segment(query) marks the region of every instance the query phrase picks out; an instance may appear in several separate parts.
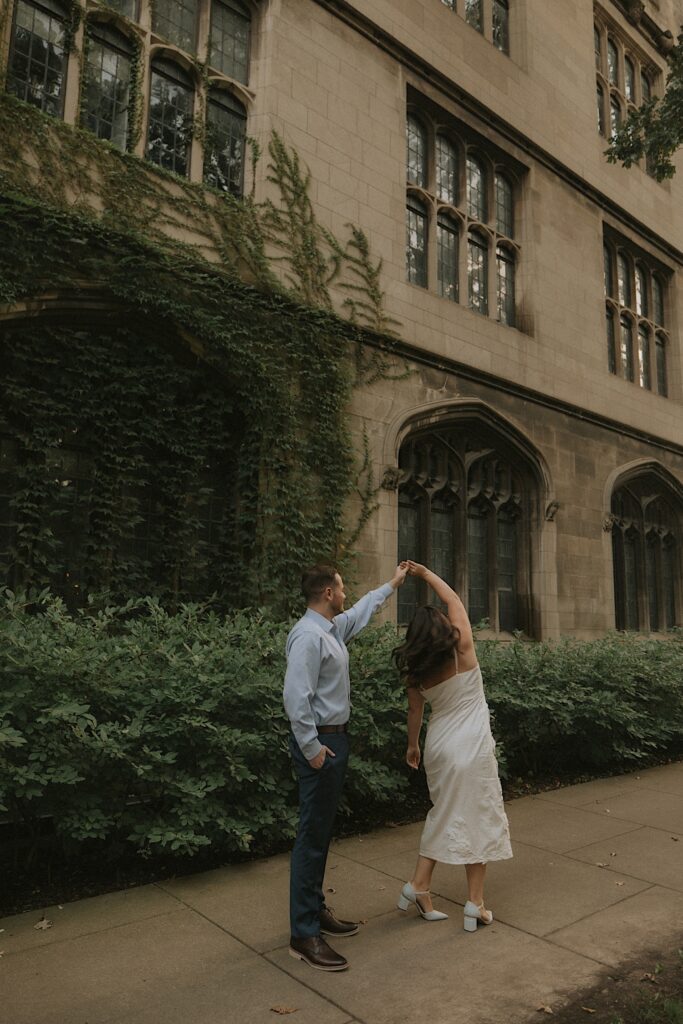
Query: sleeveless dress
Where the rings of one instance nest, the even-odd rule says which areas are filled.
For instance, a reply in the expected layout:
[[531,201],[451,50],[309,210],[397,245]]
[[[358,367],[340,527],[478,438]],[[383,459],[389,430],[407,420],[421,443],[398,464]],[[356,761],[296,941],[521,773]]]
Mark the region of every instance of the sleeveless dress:
[[420,691],[432,710],[428,726],[424,754],[424,764],[433,807],[427,816],[420,844],[420,855],[445,863],[454,864],[482,863],[512,858],[508,821],[504,810],[488,710],[479,665],[472,669],[458,673],[427,689]]

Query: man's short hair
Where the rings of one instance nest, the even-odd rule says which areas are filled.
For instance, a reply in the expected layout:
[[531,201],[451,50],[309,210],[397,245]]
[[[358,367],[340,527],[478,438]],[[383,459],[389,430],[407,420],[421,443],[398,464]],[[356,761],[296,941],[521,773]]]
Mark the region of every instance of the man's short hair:
[[317,564],[306,569],[302,574],[301,585],[302,592],[307,602],[315,599],[328,587],[334,587],[338,573],[337,569],[331,565],[327,564]]

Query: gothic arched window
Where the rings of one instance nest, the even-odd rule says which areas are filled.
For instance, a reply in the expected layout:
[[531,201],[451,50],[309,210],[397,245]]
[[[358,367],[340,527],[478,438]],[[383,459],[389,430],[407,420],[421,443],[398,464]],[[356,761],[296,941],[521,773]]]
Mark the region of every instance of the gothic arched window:
[[86,38],[85,61],[81,107],[81,124],[98,137],[110,141],[124,152],[127,146],[130,99],[132,45],[125,35],[106,23],[94,22],[88,26]]
[[17,0],[15,10],[7,79],[7,91],[45,112],[61,118],[62,114],[68,55],[66,49],[66,9],[59,3],[49,0],[36,3]]
[[676,500],[653,474],[646,474],[630,481],[615,491],[611,505],[616,629],[632,631],[661,631],[673,628],[680,622],[681,581],[680,558],[680,509]]
[[210,53],[210,65],[230,77],[244,84],[248,83],[251,19],[249,8],[238,0],[214,0],[211,10]]
[[194,95],[192,81],[187,72],[176,63],[165,59],[158,59],[152,64],[147,158],[170,171],[183,175],[188,174]]
[[[487,618],[492,628],[499,631],[530,630],[528,609],[530,506],[534,478],[528,469],[489,428],[469,423],[412,435],[403,443],[399,456],[400,479],[399,488],[398,531],[398,559],[411,558],[428,565],[462,595],[473,623]],[[429,600],[422,582],[412,579],[399,592],[398,622],[408,623],[418,605]]]
[[244,172],[244,155],[246,132],[246,112],[243,106],[226,90],[212,89],[209,94],[207,106],[207,133],[204,151],[204,181],[223,191],[238,196],[242,196]]

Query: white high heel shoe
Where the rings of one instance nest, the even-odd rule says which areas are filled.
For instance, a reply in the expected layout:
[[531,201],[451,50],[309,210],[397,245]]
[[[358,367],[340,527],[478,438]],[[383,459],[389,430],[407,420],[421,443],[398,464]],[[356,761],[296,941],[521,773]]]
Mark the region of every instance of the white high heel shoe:
[[408,881],[403,888],[397,904],[398,908],[403,911],[407,911],[411,903],[415,906],[423,919],[429,921],[438,921],[448,919],[448,915],[444,913],[434,910],[426,911],[420,906],[418,899],[419,895],[430,895],[429,890],[420,892],[415,891],[411,884]]
[[483,902],[479,907],[473,902],[468,900],[465,905],[464,910],[464,930],[474,933],[477,929],[477,923],[480,922],[484,925],[490,925],[493,921],[493,913],[489,910],[485,910]]

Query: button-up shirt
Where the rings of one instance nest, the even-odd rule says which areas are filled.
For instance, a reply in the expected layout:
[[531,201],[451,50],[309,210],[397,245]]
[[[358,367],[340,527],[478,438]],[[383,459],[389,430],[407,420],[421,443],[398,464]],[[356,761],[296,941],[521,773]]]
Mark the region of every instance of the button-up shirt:
[[367,594],[348,610],[330,620],[309,608],[289,633],[286,647],[287,665],[284,686],[284,704],[296,740],[305,757],[309,760],[315,758],[322,748],[317,736],[317,727],[321,725],[341,725],[348,721],[351,707],[350,696],[349,660],[346,643],[361,631],[368,623],[373,615],[393,592],[393,587],[388,583]]

